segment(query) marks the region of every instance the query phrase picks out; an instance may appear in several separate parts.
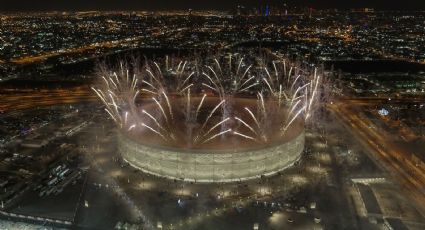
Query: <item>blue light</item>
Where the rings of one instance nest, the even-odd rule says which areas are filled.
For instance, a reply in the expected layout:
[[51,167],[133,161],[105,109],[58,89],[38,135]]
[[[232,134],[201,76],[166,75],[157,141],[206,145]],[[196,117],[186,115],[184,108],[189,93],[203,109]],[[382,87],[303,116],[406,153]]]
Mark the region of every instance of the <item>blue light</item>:
[[389,111],[384,108],[383,108],[379,110],[378,109],[378,113],[382,116],[387,116],[389,113]]

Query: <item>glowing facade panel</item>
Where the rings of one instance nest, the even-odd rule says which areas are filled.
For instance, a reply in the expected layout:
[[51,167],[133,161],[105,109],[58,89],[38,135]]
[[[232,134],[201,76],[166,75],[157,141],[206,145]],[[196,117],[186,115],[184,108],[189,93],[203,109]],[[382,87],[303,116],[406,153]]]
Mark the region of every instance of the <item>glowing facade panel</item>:
[[200,150],[197,152],[193,150],[187,151],[183,149],[168,149],[144,145],[127,138],[124,135],[118,134],[118,150],[122,157],[126,161],[132,166],[150,174],[173,179],[201,182],[225,182],[246,180],[259,177],[262,175],[272,175],[282,170],[291,165],[299,159],[304,148],[304,131],[290,141],[277,145],[260,149],[249,150],[238,152],[224,152],[214,153],[214,151],[208,152],[204,150]]

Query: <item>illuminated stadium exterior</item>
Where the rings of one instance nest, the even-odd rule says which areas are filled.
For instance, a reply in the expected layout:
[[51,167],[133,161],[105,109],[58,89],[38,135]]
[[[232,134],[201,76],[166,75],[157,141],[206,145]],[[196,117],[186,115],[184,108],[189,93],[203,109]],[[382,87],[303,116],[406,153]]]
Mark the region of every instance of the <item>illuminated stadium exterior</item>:
[[104,68],[100,73],[103,87],[93,89],[105,106],[105,110],[118,126],[118,152],[124,161],[143,172],[165,178],[205,183],[241,181],[275,174],[294,164],[302,155],[305,138],[304,124],[311,116],[316,104],[320,82],[320,76],[316,69],[308,68],[283,60],[276,60],[266,63],[252,59],[245,62],[244,56],[231,55],[206,60],[203,67],[195,62],[180,61],[174,68],[167,58],[164,70],[156,63],[145,65],[142,70],[133,64],[133,70],[122,64],[115,72]]
[[[239,137],[231,136],[227,136],[214,142],[196,147],[188,148],[182,145],[165,143],[156,138],[151,140],[151,135],[144,132],[135,136],[126,132],[119,131],[118,140],[118,149],[123,159],[132,166],[150,174],[163,177],[188,181],[203,182],[224,182],[239,181],[271,175],[281,171],[291,165],[299,159],[304,147],[304,126],[302,120],[300,119],[291,126],[291,130],[282,137],[279,134],[268,143],[262,143],[248,142]],[[245,105],[255,104],[256,100],[244,99],[233,99],[238,105],[232,106],[236,111],[233,113],[239,113]],[[280,131],[271,129],[272,133]],[[148,107],[154,106],[151,103]]]
[[118,149],[124,160],[134,167],[151,174],[168,178],[199,182],[224,182],[239,181],[256,178],[262,175],[272,175],[290,166],[299,159],[304,147],[304,131],[301,131],[298,136],[288,142],[257,149],[250,149],[243,151],[232,152],[231,150],[227,151],[201,150],[191,150],[177,149],[144,145],[136,142],[120,134],[118,140]]

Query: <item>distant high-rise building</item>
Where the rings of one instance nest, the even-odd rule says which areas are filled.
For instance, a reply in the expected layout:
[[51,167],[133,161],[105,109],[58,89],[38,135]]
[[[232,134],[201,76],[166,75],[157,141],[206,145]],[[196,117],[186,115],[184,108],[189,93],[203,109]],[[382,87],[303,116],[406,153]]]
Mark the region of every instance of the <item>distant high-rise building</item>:
[[284,15],[287,16],[288,14],[288,7],[286,3],[284,1],[283,5]]

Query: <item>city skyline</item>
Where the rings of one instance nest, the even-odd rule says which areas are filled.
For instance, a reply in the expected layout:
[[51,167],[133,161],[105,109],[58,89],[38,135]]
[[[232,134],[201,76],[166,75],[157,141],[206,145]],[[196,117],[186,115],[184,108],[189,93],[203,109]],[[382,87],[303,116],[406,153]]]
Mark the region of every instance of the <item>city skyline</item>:
[[281,6],[285,4],[290,7],[308,7],[320,9],[335,8],[340,9],[363,8],[375,8],[378,10],[411,10],[418,11],[425,10],[425,2],[415,0],[397,1],[393,0],[389,1],[379,0],[374,0],[370,1],[364,0],[357,1],[353,0],[344,1],[330,0],[322,0],[318,1],[306,0],[295,1],[295,0],[280,1],[274,0],[248,0],[244,1],[238,0],[232,0],[228,1],[224,0],[208,1],[183,0],[170,2],[165,0],[160,0],[153,2],[126,0],[110,2],[106,2],[99,0],[76,0],[72,1],[62,0],[38,0],[35,6],[32,1],[26,0],[2,0],[0,11],[49,11],[53,10],[66,11],[104,10],[184,10],[188,9],[201,10],[230,10],[235,9],[239,4],[248,8],[257,7],[261,7],[266,5]]

